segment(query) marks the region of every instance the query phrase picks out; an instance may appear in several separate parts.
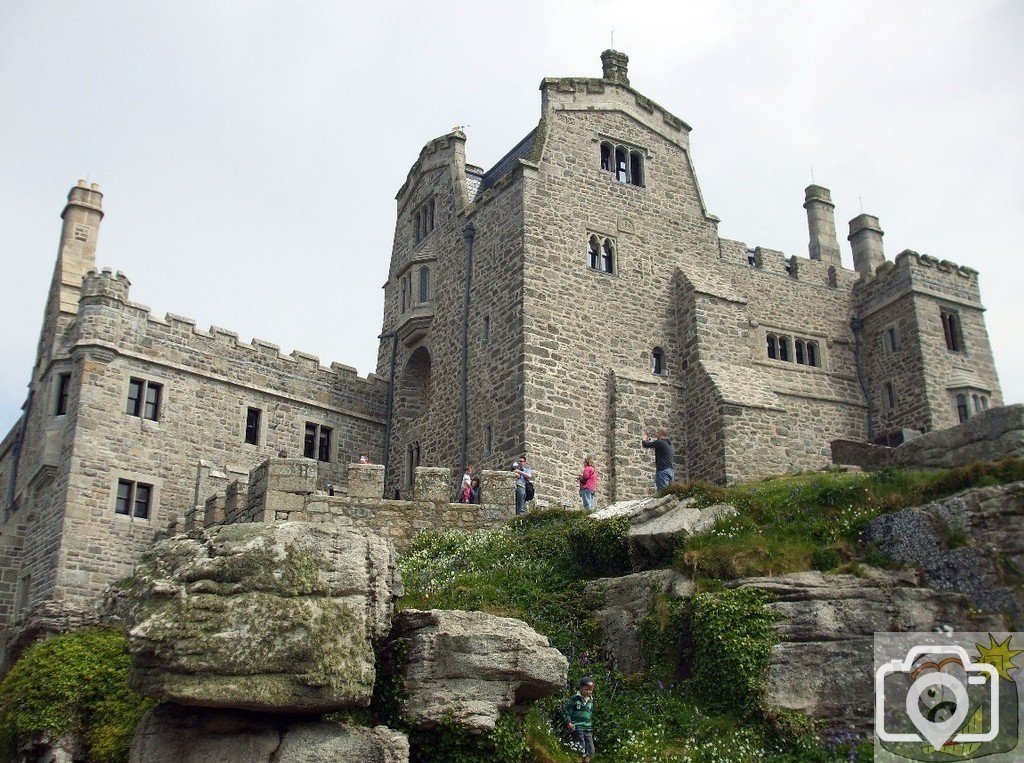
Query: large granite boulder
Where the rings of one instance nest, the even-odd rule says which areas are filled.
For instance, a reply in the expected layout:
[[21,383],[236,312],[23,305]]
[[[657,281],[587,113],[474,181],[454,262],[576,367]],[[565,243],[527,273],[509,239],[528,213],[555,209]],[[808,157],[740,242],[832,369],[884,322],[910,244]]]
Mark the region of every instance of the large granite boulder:
[[1024,457],[1024,404],[997,407],[974,414],[965,422],[953,427],[928,432],[897,446],[892,453],[892,463],[897,465],[946,468],[964,465],[974,461],[994,461],[1010,456]]
[[651,566],[660,566],[670,561],[678,545],[690,536],[709,531],[718,520],[736,515],[736,508],[728,504],[720,504],[702,508],[695,508],[693,499],[685,499],[674,504],[669,503],[648,509],[632,518],[627,538],[630,559],[635,569]]
[[599,597],[602,603],[594,613],[594,618],[601,632],[602,647],[609,656],[614,669],[621,672],[634,673],[644,671],[649,667],[640,633],[640,626],[651,611],[655,595],[663,594],[675,599],[689,600],[695,591],[695,584],[684,576],[668,568],[638,573],[621,577],[596,579],[587,584],[585,593]]
[[382,660],[399,680],[402,691],[400,714],[405,721],[418,728],[432,728],[444,721],[452,722],[474,733],[492,731],[502,712],[523,700],[538,699],[564,691],[567,681],[567,659],[542,636],[520,620],[495,616],[481,612],[430,610],[407,610],[397,614],[390,638],[382,653]]
[[164,703],[147,714],[135,730],[129,763],[407,763],[409,755],[408,740],[404,734],[383,726],[373,728],[349,726],[329,721],[308,722],[291,720],[275,715],[186,707]]
[[795,573],[777,578],[750,578],[733,582],[734,587],[754,587],[770,592],[776,599],[768,606],[783,616],[776,625],[783,640],[772,649],[769,672],[769,701],[775,707],[800,711],[818,719],[864,731],[870,728],[874,703],[873,684],[873,636],[875,632],[905,631],[930,631],[939,626],[949,626],[962,631],[1003,630],[1002,616],[980,613],[968,596],[918,587],[915,573],[891,573],[864,567],[860,576],[814,572]]
[[1019,627],[1024,613],[1024,593],[1019,574],[1024,568],[1024,481],[1006,485],[971,489],[933,503],[881,516],[872,521],[864,533],[864,541],[875,546],[886,556],[900,563],[919,569],[924,583],[933,588],[966,594],[978,609],[1007,612]]
[[375,676],[373,641],[388,633],[395,598],[401,593],[393,549],[388,541],[366,530],[301,523],[247,523],[201,529],[163,541],[146,554],[137,569],[131,590],[129,642],[133,658],[132,683],[141,694],[186,705],[294,712],[320,712],[369,705]]

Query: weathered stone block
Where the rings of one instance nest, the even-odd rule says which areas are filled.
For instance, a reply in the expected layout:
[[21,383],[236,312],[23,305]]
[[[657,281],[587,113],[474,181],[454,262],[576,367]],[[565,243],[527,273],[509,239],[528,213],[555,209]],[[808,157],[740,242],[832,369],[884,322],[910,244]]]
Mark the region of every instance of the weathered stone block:
[[508,470],[484,470],[480,472],[481,503],[497,506],[515,506],[515,474]]
[[223,521],[226,514],[226,495],[218,493],[206,499],[203,521],[203,526],[208,527]]
[[138,566],[131,593],[129,640],[133,659],[132,684],[143,694],[188,705],[294,712],[319,712],[368,705],[375,675],[371,640],[384,635],[389,628],[393,603],[401,588],[390,543],[368,530],[297,523],[225,525],[177,536],[155,545]]
[[382,498],[384,489],[384,464],[349,464],[348,471],[348,496],[356,498]]
[[437,503],[448,503],[454,501],[454,487],[451,469],[438,467],[421,467],[415,469],[413,496],[414,501],[429,501]]

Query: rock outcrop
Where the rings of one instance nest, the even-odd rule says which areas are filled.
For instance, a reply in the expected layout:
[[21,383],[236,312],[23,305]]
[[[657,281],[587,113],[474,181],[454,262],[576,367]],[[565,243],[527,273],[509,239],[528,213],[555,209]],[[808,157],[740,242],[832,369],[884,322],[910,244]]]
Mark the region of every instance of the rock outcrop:
[[336,763],[340,761],[357,761],[368,763],[408,763],[409,744],[404,734],[385,727],[353,727],[330,721],[291,721],[280,716],[225,710],[211,710],[163,704],[147,714],[135,731],[130,763]]
[[733,586],[758,588],[772,593],[776,600],[767,606],[782,615],[777,627],[783,640],[772,649],[769,673],[769,700],[772,706],[799,711],[828,722],[867,730],[871,723],[873,704],[873,633],[881,631],[930,631],[937,626],[954,624],[957,630],[1003,630],[1002,617],[979,613],[968,596],[918,587],[915,573],[891,573],[863,567],[862,576],[804,571],[776,578],[753,578],[734,581]]
[[543,698],[564,691],[567,680],[567,659],[523,621],[477,612],[430,610],[406,610],[396,615],[391,635],[382,653],[382,662],[389,666],[388,672],[399,676],[403,691],[400,712],[404,720],[418,728],[432,728],[445,720],[473,732],[490,732],[501,714],[522,700]]
[[674,504],[666,504],[647,510],[632,518],[627,538],[631,563],[637,569],[671,560],[674,551],[681,542],[694,535],[710,530],[719,519],[736,515],[736,509],[728,504],[720,504],[702,508],[695,508],[693,499],[685,499]]
[[669,569],[643,572],[616,578],[603,578],[589,582],[585,589],[588,594],[598,595],[603,603],[593,614],[602,636],[601,640],[603,649],[610,657],[613,669],[632,674],[649,668],[639,631],[640,625],[650,612],[655,594],[666,594],[677,599],[689,599],[695,591],[696,585],[684,576]]
[[863,539],[894,561],[920,569],[923,583],[935,589],[965,593],[978,609],[1008,613],[1018,627],[1024,614],[1024,581],[1019,576],[1024,567],[1024,481],[1006,485],[972,489],[920,507],[910,508],[876,518],[866,529]]
[[372,641],[388,634],[395,597],[401,592],[392,547],[386,540],[367,530],[306,523],[248,523],[197,530],[156,544],[137,568],[130,597],[130,647],[133,657],[132,683],[145,696],[187,705],[290,712],[322,712],[369,705],[375,674]]

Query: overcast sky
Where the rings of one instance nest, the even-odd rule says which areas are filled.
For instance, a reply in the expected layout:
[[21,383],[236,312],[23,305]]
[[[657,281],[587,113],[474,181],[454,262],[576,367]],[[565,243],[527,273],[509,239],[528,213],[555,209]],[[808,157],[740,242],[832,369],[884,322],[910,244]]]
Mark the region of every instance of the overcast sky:
[[908,248],[978,269],[998,371],[1007,403],[1024,401],[1020,225],[1024,202],[1024,2],[631,2],[421,3],[259,2],[105,2],[0,1],[0,257],[5,276],[0,309],[4,355],[0,368],[0,437],[13,423],[24,400],[57,244],[65,194],[80,176],[99,183],[105,196],[97,262],[124,272],[132,282],[131,297],[160,315],[171,312],[276,344],[354,366],[364,375],[374,370],[397,192],[423,144],[459,124],[466,130],[468,161],[488,168],[537,124],[540,82],[544,76],[601,76],[599,53],[611,45],[628,54],[631,85],[691,125],[693,159],[709,210],[720,217],[722,236],[807,256],[803,189],[813,180],[832,189],[845,265],[852,267],[846,223],[862,211],[879,216],[888,257]]

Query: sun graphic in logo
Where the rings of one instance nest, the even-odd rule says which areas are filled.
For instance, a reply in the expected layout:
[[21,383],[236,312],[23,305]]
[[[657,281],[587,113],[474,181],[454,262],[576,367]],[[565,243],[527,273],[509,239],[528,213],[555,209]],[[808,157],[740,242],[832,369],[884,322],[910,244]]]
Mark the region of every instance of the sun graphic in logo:
[[1024,650],[1012,649],[1010,645],[1011,636],[1007,636],[1004,642],[997,643],[993,636],[989,633],[990,645],[986,646],[976,643],[975,646],[978,651],[978,662],[989,664],[996,668],[1001,678],[1011,681],[1015,680],[1009,675],[1009,671],[1021,668],[1012,661],[1015,656],[1024,654]]

